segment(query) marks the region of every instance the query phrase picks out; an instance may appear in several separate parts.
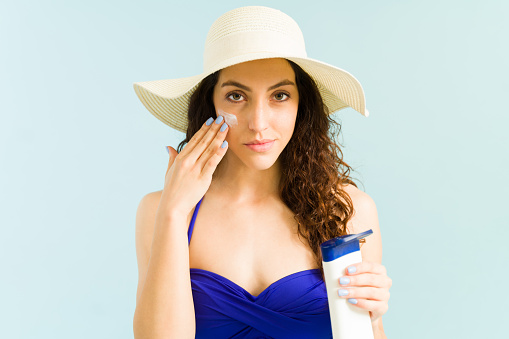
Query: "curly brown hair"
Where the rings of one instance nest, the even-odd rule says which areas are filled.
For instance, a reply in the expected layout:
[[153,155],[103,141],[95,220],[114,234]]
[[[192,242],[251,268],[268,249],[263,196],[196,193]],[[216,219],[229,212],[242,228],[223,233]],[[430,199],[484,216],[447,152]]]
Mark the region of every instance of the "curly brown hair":
[[[343,161],[343,153],[334,137],[341,132],[341,125],[332,119],[315,82],[302,68],[292,61],[288,60],[295,74],[295,78],[299,96],[299,103],[294,132],[289,142],[280,155],[282,173],[279,185],[280,197],[293,213],[298,225],[298,234],[306,240],[313,251],[318,265],[324,279],[320,244],[330,239],[347,234],[347,224],[354,214],[354,207],[350,195],[340,187],[351,184],[358,188],[349,174],[354,169]],[[209,117],[215,117],[216,113],[212,97],[214,88],[218,80],[220,70],[200,81],[190,99],[188,113],[188,125],[186,137],[177,147],[179,153],[192,137]],[[364,244],[365,239],[359,241]]]

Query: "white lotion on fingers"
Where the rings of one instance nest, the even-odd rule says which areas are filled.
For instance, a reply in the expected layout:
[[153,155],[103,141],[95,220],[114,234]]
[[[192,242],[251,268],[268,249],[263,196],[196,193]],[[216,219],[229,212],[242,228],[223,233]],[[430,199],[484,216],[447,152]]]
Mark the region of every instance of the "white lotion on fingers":
[[236,116],[233,114],[228,113],[220,109],[219,108],[217,114],[223,116],[225,122],[231,127],[235,126],[238,124]]

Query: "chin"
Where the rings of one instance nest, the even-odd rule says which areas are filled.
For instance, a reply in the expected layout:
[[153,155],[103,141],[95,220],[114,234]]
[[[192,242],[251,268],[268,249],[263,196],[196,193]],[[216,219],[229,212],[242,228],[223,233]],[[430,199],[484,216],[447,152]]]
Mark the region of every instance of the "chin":
[[278,158],[275,159],[267,157],[259,157],[259,159],[252,159],[255,161],[249,161],[249,163],[245,162],[246,166],[247,166],[253,169],[263,171],[261,170],[266,170],[272,167],[275,163],[277,159]]
[[281,152],[278,150],[273,149],[266,153],[261,153],[251,152],[250,150],[244,151],[240,154],[229,148],[228,152],[231,152],[233,156],[237,157],[239,161],[249,168],[262,171],[262,170],[266,170],[272,167],[278,159]]

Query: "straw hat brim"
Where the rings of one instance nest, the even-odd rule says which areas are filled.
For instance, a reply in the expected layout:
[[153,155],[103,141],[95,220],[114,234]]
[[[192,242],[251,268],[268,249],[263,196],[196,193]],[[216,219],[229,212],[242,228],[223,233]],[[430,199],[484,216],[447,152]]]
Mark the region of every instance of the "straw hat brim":
[[139,82],[133,84],[137,96],[150,113],[167,125],[181,132],[186,133],[188,123],[187,114],[189,99],[196,88],[204,78],[218,70],[240,63],[253,60],[269,58],[284,58],[295,62],[315,80],[324,102],[330,113],[349,107],[368,117],[370,112],[366,109],[364,92],[360,83],[354,76],[344,70],[314,59],[265,53],[261,52],[237,56],[223,61],[215,65],[208,71],[198,75],[184,78]]

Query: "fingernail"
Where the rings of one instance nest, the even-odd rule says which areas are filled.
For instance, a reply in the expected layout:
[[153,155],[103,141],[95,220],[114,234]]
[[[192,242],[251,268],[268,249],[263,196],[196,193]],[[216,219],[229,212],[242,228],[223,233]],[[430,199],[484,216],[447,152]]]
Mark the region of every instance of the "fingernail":
[[225,148],[228,144],[229,143],[225,140],[224,140],[221,146],[221,148]]
[[348,268],[348,272],[351,273],[355,273],[356,271],[356,267],[354,266],[352,266]]
[[227,126],[226,122],[225,124],[224,122],[220,129],[221,132],[224,132],[226,130]]
[[167,145],[166,147],[165,147],[169,155],[169,149]]
[[338,291],[338,295],[340,296],[344,296],[348,295],[349,291],[344,289],[339,289]]
[[214,120],[211,116],[206,122],[206,125],[209,126],[211,125]]
[[340,280],[340,284],[345,285],[350,283],[350,278],[346,277],[341,277]]
[[349,298],[348,301],[353,304],[357,304],[357,299],[351,298]]
[[223,120],[224,119],[223,116],[219,116],[218,118],[217,116],[216,123],[216,124],[220,124]]

